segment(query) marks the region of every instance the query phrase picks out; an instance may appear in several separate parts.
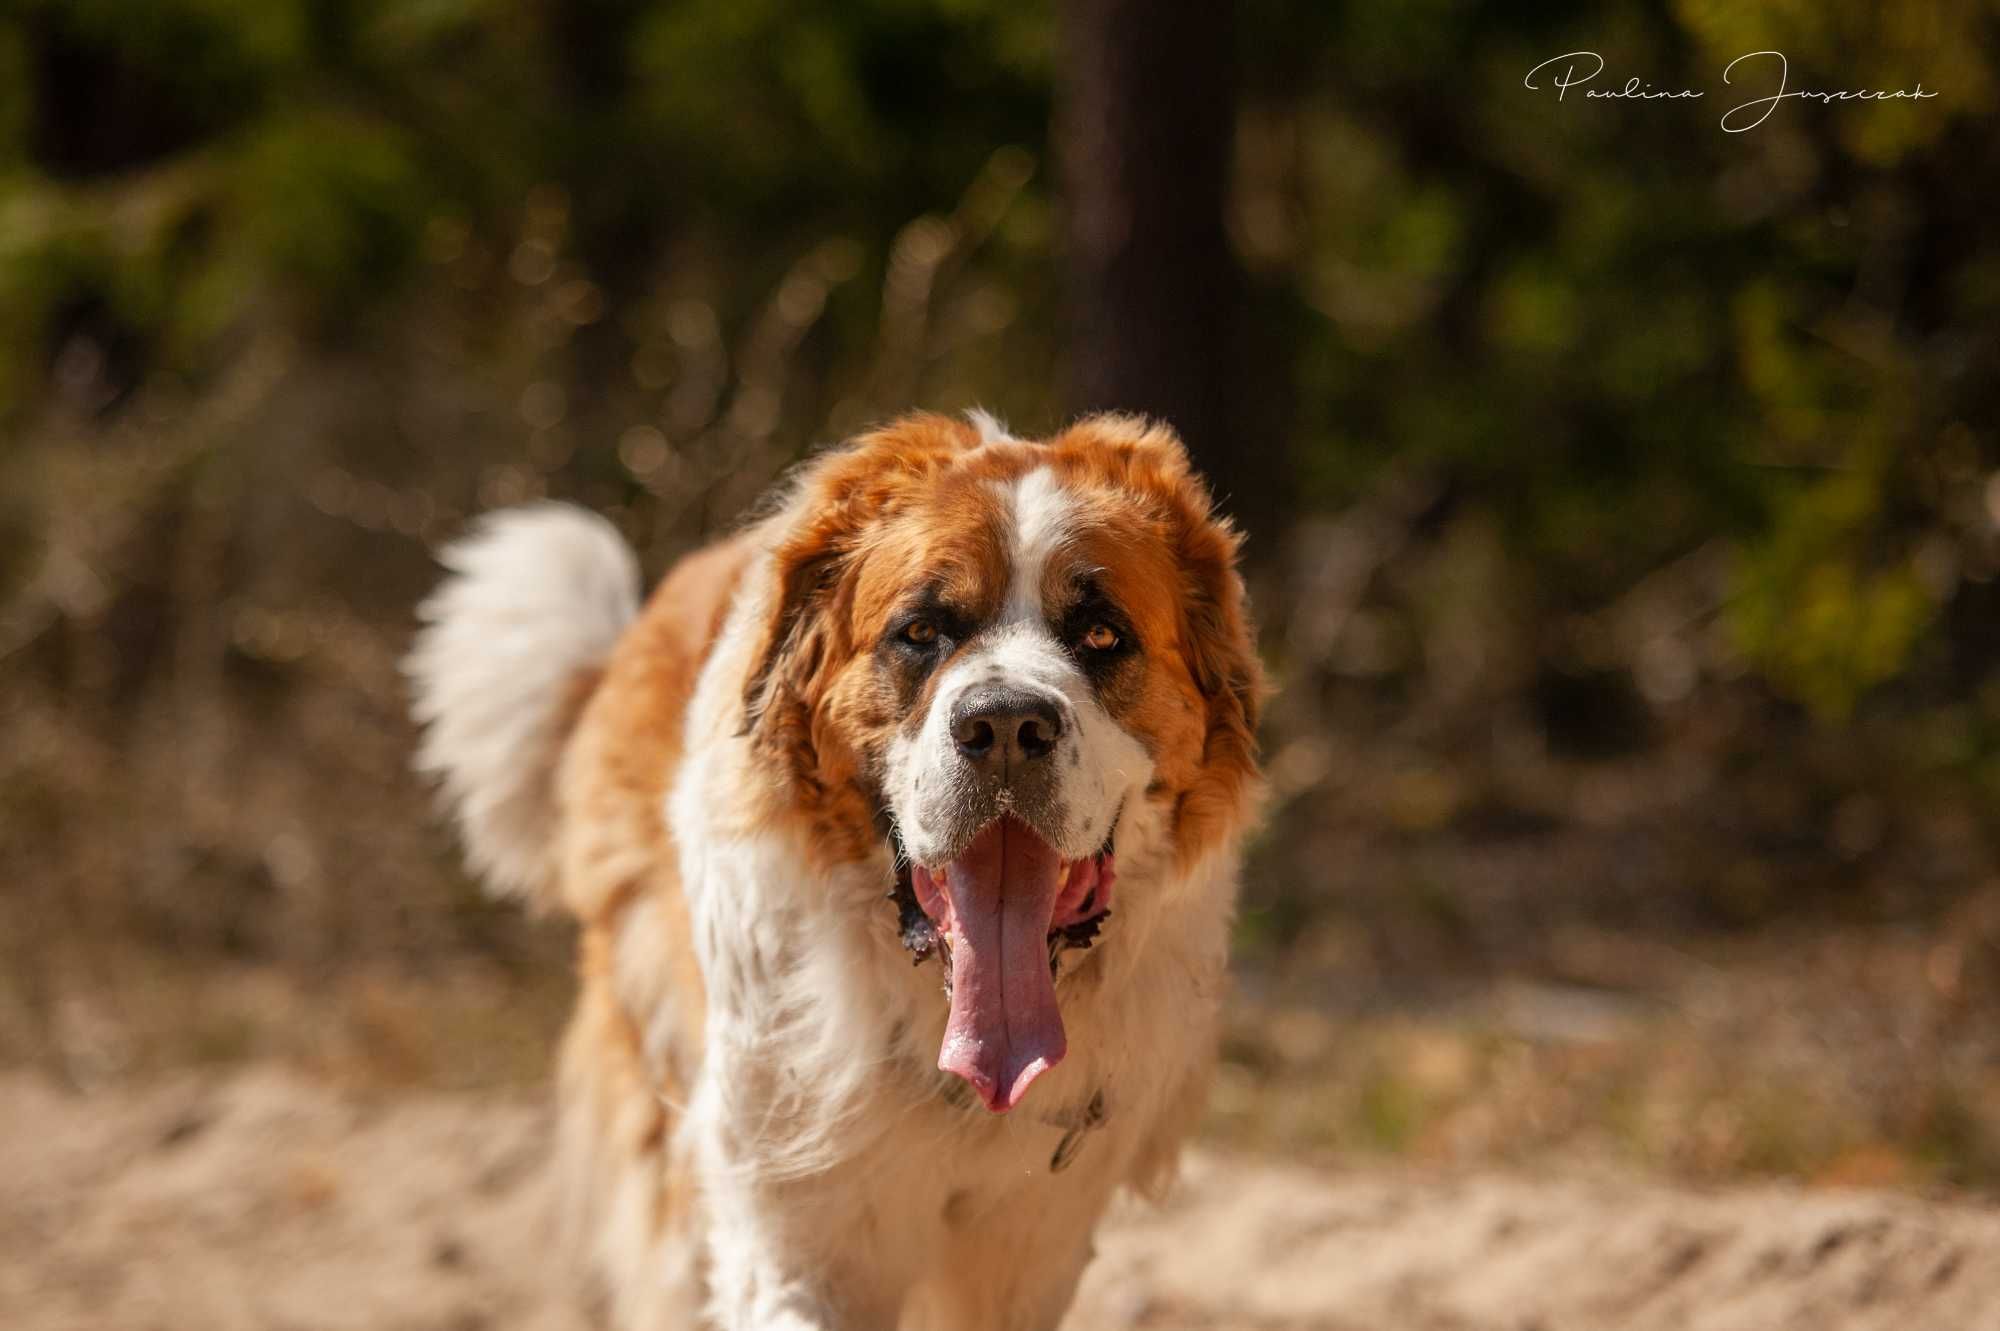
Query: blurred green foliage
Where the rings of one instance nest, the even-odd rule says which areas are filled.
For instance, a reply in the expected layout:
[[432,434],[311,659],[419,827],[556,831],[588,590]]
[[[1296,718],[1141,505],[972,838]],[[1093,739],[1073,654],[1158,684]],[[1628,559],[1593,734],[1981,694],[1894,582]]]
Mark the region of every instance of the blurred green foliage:
[[[1279,202],[1245,228],[1252,262],[1325,318],[1302,331],[1298,406],[1320,504],[1352,501],[1389,458],[1431,460],[1465,501],[1500,516],[1540,615],[1588,614],[1616,602],[1650,572],[1719,538],[1733,557],[1709,662],[1726,673],[1747,665],[1826,720],[1839,720],[1878,685],[1916,676],[1949,692],[1988,661],[1954,626],[1992,613],[1996,547],[1986,488],[1996,460],[1995,234],[1976,203],[2000,185],[1992,109],[2000,10],[1989,4],[1710,4],[1691,1],[1491,11],[1441,2],[1422,26],[1396,5],[1345,4],[1319,8],[1306,41],[1290,7],[1253,9],[1267,34],[1256,63],[1279,72],[1268,92],[1252,84]],[[1725,134],[1716,122],[1732,104],[1769,91],[1747,67],[1727,86],[1722,71],[1735,56],[1769,48],[1789,55],[1791,88],[1926,88],[1936,99],[1834,106],[1789,102],[1753,133]],[[1522,88],[1529,68],[1564,51],[1599,51],[1607,64],[1594,86],[1706,90],[1701,101],[1587,101]]]
[[[1991,505],[2000,307],[1994,5],[1624,0],[1592,7],[1244,0],[1238,178],[1228,209],[1261,333],[1291,400],[1300,516],[1357,502],[1392,464],[1434,477],[1451,506],[1495,521],[1535,621],[1600,612],[1661,566],[1722,540],[1732,568],[1707,666],[1754,670],[1828,720],[1913,671],[1951,692],[1978,666],[2000,555]],[[0,26],[0,420],[29,427],[61,389],[64,350],[84,338],[104,363],[98,411],[163,375],[199,390],[240,347],[244,328],[276,321],[333,344],[351,343],[454,277],[457,255],[508,255],[552,208],[563,216],[565,253],[608,301],[609,348],[574,373],[643,364],[690,294],[734,337],[805,258],[826,316],[800,354],[817,366],[813,401],[787,416],[824,424],[886,342],[898,244],[913,218],[949,212],[998,160],[1011,184],[992,213],[973,341],[929,349],[909,389],[928,402],[982,398],[1031,422],[1053,417],[1061,356],[1056,172],[1028,168],[1049,137],[1058,23],[1048,9],[982,0],[871,0],[843,6],[547,0],[20,0]],[[1767,47],[1789,53],[1795,87],[1927,87],[1934,100],[1826,107],[1794,102],[1751,134],[1722,133],[1728,60]],[[1588,48],[1605,54],[1604,80],[1707,89],[1699,102],[1591,102],[1523,89],[1524,72],[1550,55]]]

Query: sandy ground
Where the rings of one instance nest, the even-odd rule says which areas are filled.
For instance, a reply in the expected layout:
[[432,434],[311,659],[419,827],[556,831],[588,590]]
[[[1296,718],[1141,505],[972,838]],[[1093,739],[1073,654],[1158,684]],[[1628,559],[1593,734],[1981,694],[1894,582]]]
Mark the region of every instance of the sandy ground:
[[[555,1256],[543,1169],[547,1112],[529,1099],[429,1094],[358,1097],[271,1069],[183,1082],[80,1099],[24,1074],[0,1077],[0,1326],[12,1331],[409,1329],[581,1331],[588,1325]],[[1262,1331],[1311,1327],[1377,1331],[1552,1331],[1612,1328],[2000,1328],[2000,1209],[1871,1193],[1758,1188],[1696,1193],[1605,1177],[1425,1176],[1379,1169],[1327,1174],[1199,1153],[1164,1210],[1121,1209],[1101,1235],[1100,1254],[1067,1326]]]

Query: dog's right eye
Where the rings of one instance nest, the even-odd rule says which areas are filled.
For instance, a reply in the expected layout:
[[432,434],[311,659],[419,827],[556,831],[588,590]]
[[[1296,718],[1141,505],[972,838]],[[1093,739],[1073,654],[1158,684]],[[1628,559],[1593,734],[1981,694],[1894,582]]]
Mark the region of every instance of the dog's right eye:
[[879,641],[888,650],[900,652],[915,661],[934,663],[965,638],[970,627],[963,616],[952,608],[933,599],[927,599],[921,603],[909,606],[889,620]]

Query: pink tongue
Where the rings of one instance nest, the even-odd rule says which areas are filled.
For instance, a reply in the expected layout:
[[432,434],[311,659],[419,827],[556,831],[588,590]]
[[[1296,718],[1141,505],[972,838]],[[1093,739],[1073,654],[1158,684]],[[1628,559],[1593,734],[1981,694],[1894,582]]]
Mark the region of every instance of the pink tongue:
[[991,1112],[1005,1112],[1019,1102],[1034,1079],[1064,1058],[1067,1043],[1051,976],[1047,938],[1064,877],[1058,853],[1023,824],[1005,817],[985,829],[950,867],[944,889],[950,901],[951,1008],[937,1066],[970,1082]]

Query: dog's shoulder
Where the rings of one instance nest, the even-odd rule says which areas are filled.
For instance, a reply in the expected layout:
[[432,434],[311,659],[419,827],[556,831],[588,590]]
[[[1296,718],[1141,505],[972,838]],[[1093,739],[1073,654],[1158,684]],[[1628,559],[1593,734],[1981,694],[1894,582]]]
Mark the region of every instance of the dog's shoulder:
[[591,695],[565,757],[559,792],[564,833],[563,895],[566,906],[586,924],[601,919],[632,892],[671,882],[674,858],[662,809],[684,751],[686,712],[700,671],[752,554],[751,541],[739,534],[682,558],[662,581],[612,653]]

